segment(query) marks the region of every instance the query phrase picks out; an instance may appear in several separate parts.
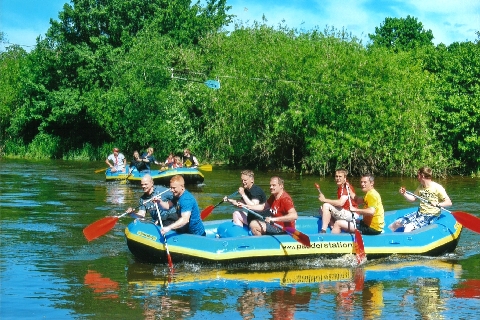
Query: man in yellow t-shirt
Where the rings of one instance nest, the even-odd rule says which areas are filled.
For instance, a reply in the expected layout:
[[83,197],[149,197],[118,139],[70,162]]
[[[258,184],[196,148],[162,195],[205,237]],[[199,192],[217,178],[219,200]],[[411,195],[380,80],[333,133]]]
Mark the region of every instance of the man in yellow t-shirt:
[[[377,235],[383,232],[384,224],[384,210],[380,194],[374,189],[374,175],[367,174],[362,176],[360,183],[361,185],[362,191],[366,192],[365,196],[363,199],[356,197],[359,207],[363,203],[365,207],[361,208],[350,207],[351,211],[363,216],[363,219],[357,224],[356,228],[364,235]],[[334,223],[343,230],[349,232],[355,232],[355,227],[343,220],[338,220]]]
[[[420,182],[420,186],[414,191],[414,194],[429,201],[429,203],[420,202],[418,211],[412,213],[407,215],[402,218],[398,219],[388,227],[393,231],[399,232],[400,231],[407,232],[415,230],[430,224],[440,215],[441,207],[448,207],[452,205],[451,199],[450,199],[443,186],[433,181],[432,180],[432,169],[426,166],[417,169],[417,180]],[[417,200],[417,198],[407,193],[405,187],[401,187],[399,191],[407,201],[413,202]]]

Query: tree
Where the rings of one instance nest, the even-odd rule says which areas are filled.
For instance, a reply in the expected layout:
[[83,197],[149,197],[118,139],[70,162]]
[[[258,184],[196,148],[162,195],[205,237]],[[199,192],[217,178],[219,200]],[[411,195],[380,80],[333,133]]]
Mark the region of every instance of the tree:
[[425,30],[422,23],[415,18],[408,15],[407,18],[391,18],[387,17],[379,27],[375,27],[375,34],[368,34],[373,46],[387,47],[387,48],[395,50],[397,52],[401,50],[410,50],[419,47],[429,45],[433,45],[432,40],[434,37],[431,30]]
[[[66,3],[59,15],[60,21],[50,20],[51,25],[44,39],[38,39],[36,48],[29,54],[30,74],[26,80],[27,96],[21,110],[13,117],[11,131],[23,137],[26,144],[34,140],[36,134],[44,134],[44,136],[61,137],[61,147],[67,150],[80,147],[87,142],[96,145],[113,140],[118,141],[118,136],[126,134],[115,120],[124,113],[126,104],[114,104],[114,99],[106,99],[113,96],[111,90],[117,81],[116,66],[120,63],[133,63],[144,71],[144,60],[126,61],[130,50],[135,47],[141,32],[149,34],[153,39],[165,37],[171,39],[174,45],[190,47],[206,34],[217,31],[230,22],[231,16],[225,12],[231,7],[226,6],[226,0],[209,0],[195,3],[193,6],[189,0],[71,0],[72,5]],[[155,100],[150,93],[148,101],[139,101],[140,106],[146,105],[155,108]],[[155,58],[157,53],[153,51],[146,55]],[[113,105],[106,105],[109,101]]]
[[[27,58],[27,52],[18,45],[8,46],[5,52],[0,52],[0,141],[6,141],[7,137],[7,129],[10,125],[10,120],[22,103],[23,94],[22,93],[22,69],[24,69]],[[0,40],[4,36],[0,32]]]
[[474,172],[480,171],[480,52],[480,40],[475,43],[467,42],[460,43],[456,42],[447,47],[442,45],[433,50],[429,50],[425,56],[425,68],[435,76],[436,89],[438,93],[435,100],[437,107],[432,114],[432,124],[438,133],[438,138],[447,146],[452,149],[453,155],[462,165],[459,171],[463,172],[465,168],[470,168]]

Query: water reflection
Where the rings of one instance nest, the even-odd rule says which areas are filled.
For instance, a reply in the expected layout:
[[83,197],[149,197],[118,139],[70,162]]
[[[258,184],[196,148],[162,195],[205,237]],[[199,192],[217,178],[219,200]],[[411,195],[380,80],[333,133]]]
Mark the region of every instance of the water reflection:
[[467,279],[459,284],[458,287],[453,290],[454,296],[454,297],[459,298],[473,298],[480,299],[480,279]]
[[382,311],[385,305],[383,298],[384,290],[384,286],[382,282],[378,281],[373,281],[363,288],[362,289],[362,299],[363,315],[363,319],[379,319],[382,315]]
[[[124,229],[131,219],[121,219],[112,231],[92,243],[87,243],[82,232],[86,226],[106,216],[116,215],[127,207],[136,204],[142,192],[140,187],[130,184],[106,183],[104,173],[94,174],[95,170],[104,167],[103,163],[72,161],[33,161],[0,159],[1,168],[0,191],[1,234],[0,249],[0,319],[32,318],[63,319],[155,319],[252,319],[268,319],[280,313],[299,319],[323,318],[327,319],[344,318],[342,308],[348,308],[350,318],[387,318],[418,319],[422,316],[418,308],[428,308],[431,299],[432,310],[447,319],[473,319],[477,317],[480,294],[480,259],[477,233],[465,229],[455,252],[435,259],[418,257],[398,256],[379,261],[370,261],[360,269],[349,268],[349,261],[328,262],[322,259],[287,265],[265,264],[216,268],[190,264],[176,264],[174,274],[170,276],[166,265],[137,264],[125,244]],[[332,198],[336,189],[333,178],[282,174],[301,215],[318,215],[318,194],[313,185],[317,181]],[[205,175],[205,186],[191,188],[201,208],[214,204],[237,189],[240,170],[228,170],[216,167]],[[451,210],[461,210],[479,216],[478,191],[480,187],[480,179],[451,177],[441,182],[455,203]],[[378,177],[376,185],[388,210],[410,207],[398,195],[398,186],[403,185],[412,190],[419,182],[411,178]],[[220,204],[208,219],[231,218],[232,207]],[[267,191],[271,172],[255,172],[255,181]],[[340,292],[346,293],[347,301],[336,301]],[[281,298],[287,306],[274,306]],[[358,177],[351,183],[358,186]]]
[[[172,317],[179,318],[212,312],[219,313],[230,313],[228,305],[233,306],[238,316],[244,319],[263,318],[268,317],[274,319],[294,319],[301,316],[304,312],[323,312],[326,318],[353,318],[376,319],[383,316],[385,307],[400,306],[405,313],[414,313],[425,319],[441,319],[447,309],[444,301],[446,293],[450,293],[453,287],[461,276],[461,266],[440,260],[407,261],[399,262],[386,260],[380,263],[375,263],[359,268],[332,267],[278,270],[274,271],[235,269],[201,269],[191,272],[180,268],[173,277],[153,271],[149,265],[133,263],[128,267],[127,278],[132,289],[148,308],[147,317]],[[385,301],[385,294],[390,298],[387,304]],[[227,303],[233,297],[235,302]]]
[[143,315],[146,320],[163,319],[184,319],[190,315],[191,315],[193,310],[191,302],[192,298],[191,296],[181,295],[169,296],[163,295],[165,296],[151,296],[145,298],[143,307],[144,309]]
[[88,271],[84,278],[84,284],[92,289],[98,299],[117,299],[118,297],[119,284],[111,279],[104,277],[99,273],[93,270],[88,270]]
[[440,279],[436,278],[418,278],[411,288],[409,288],[403,296],[403,305],[412,304],[414,308],[418,313],[422,319],[444,319],[443,312],[445,309],[443,302],[440,296]]
[[249,320],[255,318],[254,314],[255,308],[263,308],[266,304],[266,294],[258,288],[246,288],[243,293],[238,297],[237,302],[237,310],[242,318],[242,319]]
[[[365,280],[365,270],[363,268],[349,269],[354,275],[342,281],[326,282],[319,283],[318,290],[320,296],[325,295],[327,300],[333,297],[335,303],[334,307],[337,315],[346,317],[353,316],[355,307],[355,299],[359,299],[355,295],[356,292],[364,290],[368,292],[369,287],[365,288],[364,284]],[[366,305],[367,309],[363,311],[368,315],[372,312],[369,311],[373,308],[368,305],[373,301],[367,300],[368,304]]]
[[106,193],[105,202],[109,204],[118,205],[123,205],[131,203],[131,199],[135,196],[135,189],[131,186],[127,184],[113,183],[106,183],[105,185]]
[[309,304],[311,299],[312,292],[308,291],[301,291],[294,287],[274,290],[270,293],[269,306],[266,307],[271,310],[270,313],[273,319],[286,319],[290,320],[294,319],[296,309]]

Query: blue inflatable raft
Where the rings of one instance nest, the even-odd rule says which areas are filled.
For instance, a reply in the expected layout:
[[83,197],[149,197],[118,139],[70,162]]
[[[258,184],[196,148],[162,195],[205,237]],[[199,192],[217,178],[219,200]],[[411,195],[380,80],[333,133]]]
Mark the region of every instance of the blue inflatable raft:
[[[196,168],[175,168],[177,169],[157,170],[151,170],[149,174],[151,175],[155,183],[162,185],[169,186],[170,180],[173,176],[178,175],[182,175],[187,185],[191,185],[200,184],[204,182],[204,176],[200,170]],[[140,182],[143,176],[149,172],[139,172],[138,170],[134,169],[130,175],[128,174],[129,170],[129,166],[127,164],[126,172],[112,172],[108,169],[106,172],[105,177],[106,181],[128,181],[132,183],[140,184]]]
[[[271,236],[251,236],[247,227],[238,227],[229,220],[204,221],[207,236],[203,237],[189,234],[178,234],[172,231],[167,234],[167,242],[169,251],[174,263],[188,261],[206,263],[224,263],[281,261],[306,258],[333,257],[354,253],[353,236],[348,233],[334,234],[328,233],[320,234],[321,221],[320,217],[312,217],[300,216],[296,223],[296,229],[310,237],[311,247],[306,247],[287,234]],[[363,235],[366,256],[370,259],[387,256],[395,254],[437,256],[454,251],[460,238],[462,227],[451,214],[442,211],[438,219],[430,225],[408,233],[400,232],[393,232],[386,227],[383,234],[372,236]],[[149,221],[137,219],[130,223],[125,230],[127,245],[132,254],[140,261],[160,263],[167,261],[164,239],[160,234],[158,226]],[[398,218],[416,210],[416,207],[385,212],[385,225],[387,226]]]

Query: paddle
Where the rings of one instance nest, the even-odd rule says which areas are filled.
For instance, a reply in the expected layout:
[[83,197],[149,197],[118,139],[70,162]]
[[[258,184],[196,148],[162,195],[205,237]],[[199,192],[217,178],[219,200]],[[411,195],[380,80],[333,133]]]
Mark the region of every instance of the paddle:
[[99,173],[107,170],[110,168],[105,168],[101,169],[95,170],[95,173]]
[[[297,241],[304,245],[304,246],[309,247],[311,246],[309,236],[291,227],[284,227],[272,221],[269,223],[282,230],[291,236]],[[256,216],[266,222],[264,217],[259,214],[256,212],[244,207],[242,207],[242,209]]]
[[126,212],[118,216],[105,217],[93,223],[86,227],[83,231],[84,235],[88,241],[91,241],[105,234],[111,230],[115,225],[119,219],[120,218],[128,214]]
[[[358,229],[355,228],[354,245],[356,255],[358,264],[360,264],[366,260],[366,256],[365,252],[363,239],[361,234]],[[346,184],[346,188],[348,195],[348,199],[350,203],[350,206],[352,206],[350,191],[350,188],[348,182]]]
[[212,171],[212,165],[210,164],[204,164],[206,165],[202,165],[198,167],[199,170],[206,171],[210,171],[208,172]]
[[[470,214],[466,212],[460,211],[450,211],[438,205],[435,207],[437,207],[453,215],[456,220],[465,227],[475,232],[480,233],[480,218],[477,217]],[[413,196],[421,201],[422,201],[432,206],[434,206],[434,205],[430,203],[431,202],[411,192],[407,191],[404,191],[408,194]]]
[[[93,223],[86,227],[83,231],[84,235],[89,242],[105,234],[111,230],[116,224],[119,219],[129,213],[126,212],[118,216],[112,216],[103,218]],[[167,189],[146,201],[142,203],[145,204],[151,201],[155,200],[164,193],[171,189]],[[135,209],[139,207],[137,206]]]
[[319,194],[323,194],[322,193],[320,189],[320,187],[318,183],[315,183],[315,186],[319,193]]
[[[167,255],[168,264],[170,269],[173,270],[173,264],[172,259],[169,252],[166,235],[163,235],[164,239],[164,244]],[[161,219],[161,215],[159,211],[157,203],[155,202],[154,204],[157,212],[159,224],[163,230],[163,224]],[[161,233],[160,231],[159,233]]]
[[122,184],[126,184],[128,180],[128,179],[131,175],[133,171],[133,169],[132,169],[125,179],[120,182]]
[[[218,206],[223,203],[225,202],[223,200],[221,201],[215,205],[211,205],[207,207],[203,210],[202,211],[200,215],[202,220],[203,220],[208,217],[213,210]],[[237,191],[236,191],[229,196],[226,198],[230,198],[234,196],[239,192]]]
[[[357,259],[358,264],[360,264],[366,259],[366,255],[365,253],[363,240],[362,236],[358,229],[355,229],[354,244],[355,251]],[[351,205],[350,189],[347,182],[346,186],[347,190],[347,192],[349,197],[350,205]],[[322,193],[320,189],[320,188],[319,184],[315,183],[315,186],[319,193],[320,194]]]

